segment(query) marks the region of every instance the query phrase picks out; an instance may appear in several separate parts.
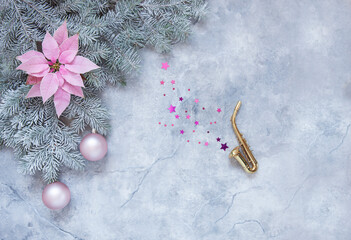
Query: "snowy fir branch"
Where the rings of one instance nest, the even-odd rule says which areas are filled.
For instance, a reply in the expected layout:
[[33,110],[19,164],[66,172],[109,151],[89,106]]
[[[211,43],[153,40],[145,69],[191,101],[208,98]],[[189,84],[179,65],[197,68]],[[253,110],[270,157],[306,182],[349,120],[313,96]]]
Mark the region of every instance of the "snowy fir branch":
[[[0,62],[0,144],[14,149],[14,153],[19,160],[19,171],[26,174],[34,174],[38,171],[42,172],[43,180],[48,183],[58,180],[60,169],[63,165],[73,169],[83,169],[85,160],[79,152],[78,147],[83,131],[94,129],[101,134],[107,134],[109,127],[109,116],[108,111],[99,97],[101,92],[107,85],[126,84],[129,75],[137,73],[141,62],[139,50],[145,47],[150,47],[161,53],[169,52],[174,44],[185,41],[191,32],[191,26],[199,20],[206,12],[206,2],[202,0],[48,0],[0,0],[0,47],[1,51]],[[30,50],[37,50],[47,31],[52,34],[66,19],[70,36],[79,32],[79,55],[84,56],[101,67],[97,70],[84,74],[85,83],[84,98],[71,96],[71,103],[58,119],[52,97],[44,104],[41,98],[25,98],[30,88],[26,83],[26,73],[15,69],[21,63],[15,58]]]

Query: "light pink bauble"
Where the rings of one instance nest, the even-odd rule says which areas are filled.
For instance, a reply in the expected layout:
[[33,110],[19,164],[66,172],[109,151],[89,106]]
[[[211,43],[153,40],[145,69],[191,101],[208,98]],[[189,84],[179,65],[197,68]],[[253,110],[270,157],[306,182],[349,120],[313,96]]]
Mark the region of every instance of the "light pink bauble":
[[43,202],[49,209],[56,210],[64,208],[70,201],[70,191],[68,187],[63,183],[59,182],[53,182],[55,183],[48,184],[44,189],[42,195],[42,200]]
[[84,157],[85,158],[90,161],[97,161],[103,159],[106,154],[108,149],[106,140],[102,135],[94,133],[93,133],[86,135],[82,140],[80,144],[80,151],[81,153]]

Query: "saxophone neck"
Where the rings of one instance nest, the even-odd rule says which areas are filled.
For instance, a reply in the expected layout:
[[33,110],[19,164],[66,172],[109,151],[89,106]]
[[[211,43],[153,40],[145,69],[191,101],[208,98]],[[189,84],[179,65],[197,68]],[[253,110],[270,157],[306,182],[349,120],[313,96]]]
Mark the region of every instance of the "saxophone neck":
[[241,101],[238,101],[238,102],[235,108],[231,119],[233,128],[236,135],[237,135],[238,139],[241,135],[236,125],[236,122],[235,122],[237,114],[239,110],[241,105]]

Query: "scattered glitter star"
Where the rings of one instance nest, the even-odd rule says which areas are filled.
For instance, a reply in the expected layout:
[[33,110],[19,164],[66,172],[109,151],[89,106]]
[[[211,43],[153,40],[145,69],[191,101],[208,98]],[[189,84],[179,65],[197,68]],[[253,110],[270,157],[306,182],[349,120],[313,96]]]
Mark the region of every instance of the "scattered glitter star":
[[187,119],[191,119],[189,118],[192,116],[188,115],[186,117]]
[[209,131],[206,132],[209,133]]
[[166,94],[162,94],[165,96],[166,96]]
[[186,141],[189,142],[189,140]]
[[161,124],[161,122],[158,123]]
[[175,80],[173,80],[172,79],[171,84],[175,84]]
[[212,125],[212,122],[209,123]]
[[187,90],[190,91],[190,89]]
[[220,113],[221,112],[221,108],[217,108],[217,112]]
[[195,130],[192,131],[195,132]]
[[208,146],[210,144],[207,142],[205,142],[205,146]]
[[172,128],[174,125],[175,124],[171,124]]
[[183,101],[183,98],[181,97],[180,96],[179,101]]
[[218,141],[216,142],[220,142],[221,138],[218,137],[216,140]]
[[168,66],[169,68],[168,62],[164,62],[166,63],[162,63],[162,68],[166,70],[167,70]]
[[170,112],[170,113],[175,112],[175,108],[177,107],[170,105],[170,107],[168,108]]
[[176,115],[175,118],[178,119],[179,119],[179,115]]
[[205,110],[205,107],[201,108],[204,110]]
[[201,144],[201,142],[198,142],[198,144]]
[[175,88],[172,89],[175,90]]
[[200,123],[197,121],[195,121],[195,125],[198,125]]
[[198,103],[200,101],[197,99],[195,99],[195,103]]
[[225,144],[221,144],[221,148],[219,149],[223,149],[225,152],[228,147],[226,142]]
[[161,83],[159,84],[164,85],[165,82],[163,80],[159,82]]
[[180,130],[180,134],[184,134],[184,130]]
[[166,123],[165,125],[164,123],[164,127],[167,127]]

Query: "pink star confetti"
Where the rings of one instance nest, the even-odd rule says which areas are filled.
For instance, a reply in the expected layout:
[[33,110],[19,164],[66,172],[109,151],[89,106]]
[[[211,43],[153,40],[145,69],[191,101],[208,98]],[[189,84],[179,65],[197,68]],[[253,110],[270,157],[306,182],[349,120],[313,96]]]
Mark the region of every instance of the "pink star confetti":
[[198,142],[198,144],[201,144],[201,142]]
[[159,126],[161,123],[162,122],[159,122]]
[[220,113],[222,111],[221,108],[217,108],[217,112]]
[[175,115],[175,118],[178,119],[179,119],[179,115]]
[[173,80],[172,79],[171,84],[175,84],[175,80]]
[[188,115],[186,117],[187,119],[191,119],[189,118],[192,116]]
[[195,103],[198,103],[200,101],[197,99],[195,99]]
[[184,130],[180,130],[180,134],[184,134]]
[[162,63],[162,69],[168,70],[166,69],[171,66],[168,65],[168,62],[164,62],[166,63]]
[[165,125],[164,123],[164,127],[167,127],[166,123]]
[[159,82],[161,83],[159,84],[164,85],[165,82],[163,80]]
[[172,128],[174,125],[175,124],[171,124]]
[[210,144],[207,142],[206,141],[204,145],[207,146]]
[[195,125],[198,125],[200,123],[197,121],[195,121]]
[[180,96],[179,101],[183,101],[183,98],[181,97]]
[[175,110],[176,106],[169,105],[171,106],[167,109],[169,109],[170,113],[175,112]]

